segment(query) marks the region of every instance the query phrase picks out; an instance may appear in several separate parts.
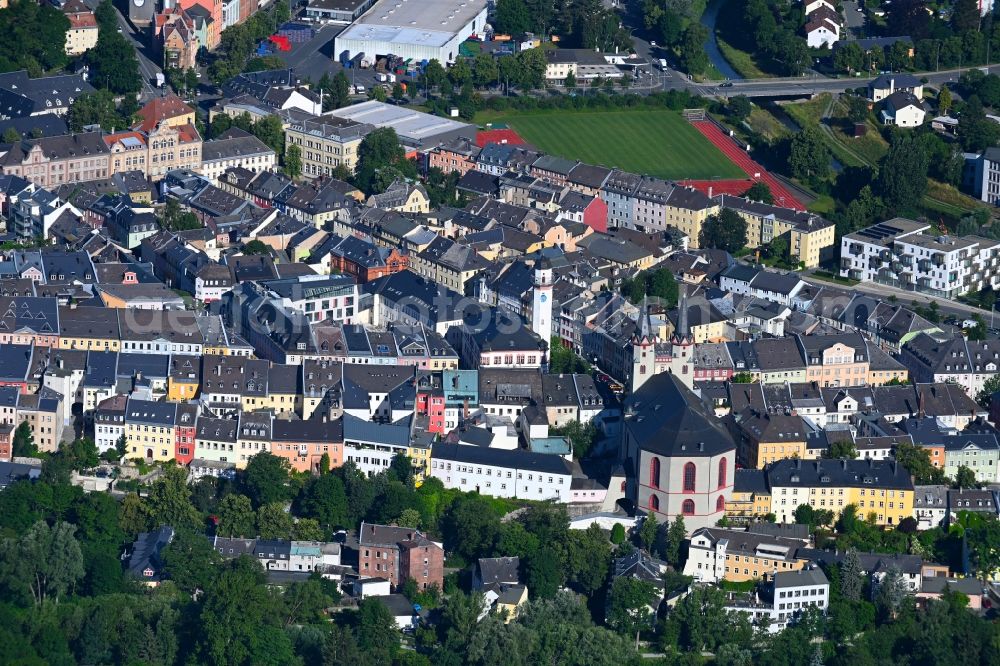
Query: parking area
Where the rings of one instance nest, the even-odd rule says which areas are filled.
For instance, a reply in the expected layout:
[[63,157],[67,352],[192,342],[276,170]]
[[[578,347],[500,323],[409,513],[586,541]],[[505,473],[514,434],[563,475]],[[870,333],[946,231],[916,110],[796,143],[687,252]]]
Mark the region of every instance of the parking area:
[[379,83],[375,69],[344,68],[337,59],[335,51],[335,38],[346,26],[338,25],[310,23],[299,18],[297,21],[313,26],[316,31],[312,38],[305,42],[291,44],[291,50],[286,52],[277,51],[273,54],[285,60],[300,79],[309,81],[314,84],[320,80],[325,73],[332,77],[342,69],[353,86],[362,86],[366,92]]
[[842,4],[845,23],[846,27],[850,30],[855,31],[856,36],[860,36],[865,24],[865,13],[858,9],[863,5],[855,0],[845,0]]

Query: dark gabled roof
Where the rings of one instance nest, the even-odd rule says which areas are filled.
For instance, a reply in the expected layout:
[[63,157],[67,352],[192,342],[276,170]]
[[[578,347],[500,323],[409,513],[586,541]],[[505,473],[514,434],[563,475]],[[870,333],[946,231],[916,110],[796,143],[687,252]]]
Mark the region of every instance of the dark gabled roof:
[[753,342],[753,349],[759,361],[759,367],[763,371],[790,370],[804,368],[806,364],[799,348],[794,338],[765,338]]
[[519,576],[520,562],[519,557],[497,557],[493,558],[480,558],[477,562],[477,566],[480,579],[484,585],[495,583],[517,583],[521,580]]
[[764,470],[754,469],[743,468],[735,470],[734,478],[734,493],[758,493],[769,494],[769,489],[767,475]]
[[508,450],[456,444],[435,443],[432,448],[432,459],[515,469],[533,472],[562,475],[572,475],[572,468],[566,460],[557,455],[534,453],[522,450]]
[[772,487],[869,487],[881,489],[896,489],[913,490],[913,484],[911,476],[905,468],[894,461],[877,461],[870,459],[828,461],[824,460],[808,461],[785,459],[774,463],[767,468],[768,483]]
[[721,423],[690,390],[673,373],[662,373],[652,377],[634,394],[626,400],[626,415],[625,427],[642,449],[663,456],[709,457],[735,450],[735,442]]
[[922,85],[918,79],[914,76],[906,73],[882,74],[868,84],[868,88],[878,90],[889,89],[891,86],[895,88],[913,88]]

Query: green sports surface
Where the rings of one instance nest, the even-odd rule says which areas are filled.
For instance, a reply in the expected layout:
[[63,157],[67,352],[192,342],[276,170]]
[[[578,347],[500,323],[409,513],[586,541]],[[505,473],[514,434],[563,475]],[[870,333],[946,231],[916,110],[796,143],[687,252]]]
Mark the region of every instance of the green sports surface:
[[503,121],[518,132],[523,139],[543,152],[585,162],[673,180],[690,179],[696,180],[746,178],[745,174],[674,110],[643,110],[639,111],[551,112],[503,117]]

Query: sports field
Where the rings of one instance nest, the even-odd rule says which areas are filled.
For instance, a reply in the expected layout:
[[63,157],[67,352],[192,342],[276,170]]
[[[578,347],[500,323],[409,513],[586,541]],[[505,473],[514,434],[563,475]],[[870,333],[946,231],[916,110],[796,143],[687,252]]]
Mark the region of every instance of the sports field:
[[531,114],[504,116],[503,121],[512,127],[528,142],[544,152],[593,164],[619,168],[636,173],[672,179],[746,178],[745,174],[678,113],[670,110],[648,110],[576,112],[556,111]]

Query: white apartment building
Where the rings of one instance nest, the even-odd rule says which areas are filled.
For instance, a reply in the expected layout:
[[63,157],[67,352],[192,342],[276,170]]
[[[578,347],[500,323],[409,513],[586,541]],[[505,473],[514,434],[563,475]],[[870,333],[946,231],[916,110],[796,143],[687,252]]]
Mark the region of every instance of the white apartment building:
[[884,284],[904,289],[950,298],[988,286],[999,287],[1000,242],[972,236],[966,237],[937,236],[924,233],[931,225],[901,218],[896,218],[844,236],[841,242],[841,276]]
[[569,502],[571,498],[572,471],[569,463],[558,455],[541,454],[518,450],[504,450],[467,445],[434,443],[431,456],[431,475],[441,480],[445,487],[468,491],[476,491],[486,496]]
[[829,606],[829,582],[822,570],[818,568],[810,568],[796,571],[776,573],[770,583],[765,584],[763,589],[751,600],[739,601],[726,606],[726,611],[747,613],[754,624],[766,619],[770,622],[768,629],[770,633],[777,633],[783,630],[808,608],[817,607],[825,614]]

